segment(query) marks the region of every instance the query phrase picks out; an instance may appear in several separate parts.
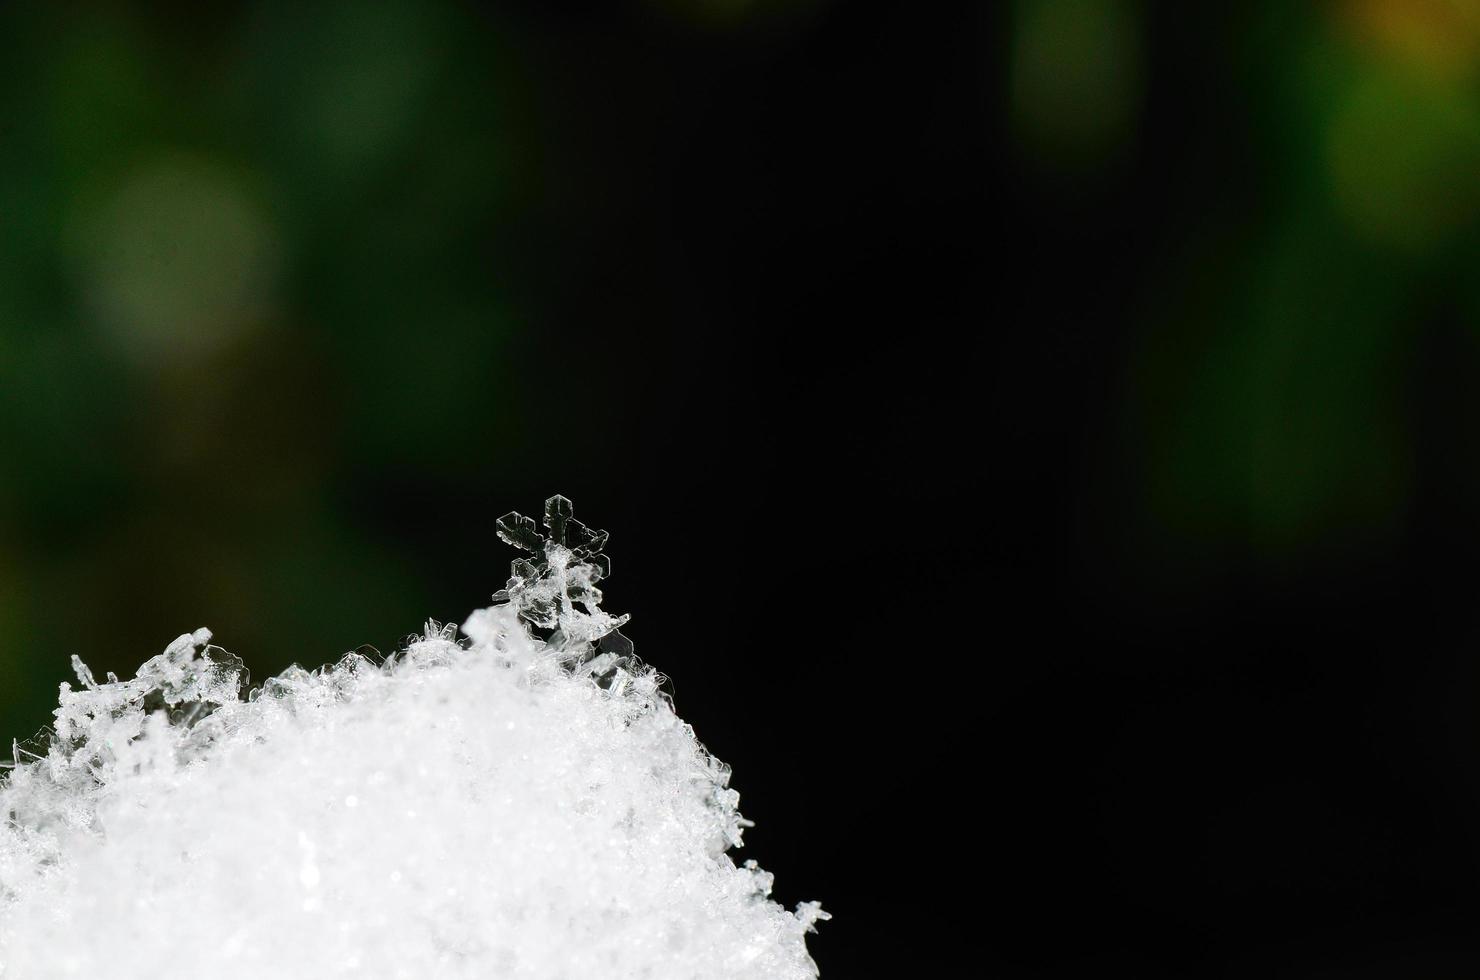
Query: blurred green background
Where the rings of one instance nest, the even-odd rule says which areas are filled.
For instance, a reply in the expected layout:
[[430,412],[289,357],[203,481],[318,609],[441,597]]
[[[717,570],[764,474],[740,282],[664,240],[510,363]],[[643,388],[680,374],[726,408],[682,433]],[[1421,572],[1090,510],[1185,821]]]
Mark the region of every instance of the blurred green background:
[[234,649],[263,651],[269,668],[404,633],[434,608],[434,577],[412,563],[432,563],[445,541],[406,542],[364,515],[357,488],[372,480],[414,483],[429,507],[449,484],[474,484],[520,449],[529,403],[541,395],[508,355],[528,321],[514,271],[529,180],[527,81],[504,49],[508,36],[467,8],[423,3],[210,5],[12,4],[0,8],[0,626],[0,716],[8,728],[40,722],[70,651],[124,672],[175,633],[208,623]]
[[[663,103],[627,143],[590,88],[695,83],[692,60],[723,54],[717,77],[800,52],[834,22],[866,17],[846,4],[657,1],[552,16],[538,5],[425,3],[7,4],[0,12],[0,381],[0,720],[33,720],[57,678],[56,642],[123,666],[200,620],[243,649],[270,650],[269,665],[396,634],[436,602],[439,541],[412,539],[406,512],[540,479],[514,475],[565,458],[542,420],[596,444],[639,415],[614,379],[595,413],[569,407],[605,355],[600,301],[568,294],[607,288],[600,250],[617,247],[634,208],[715,205],[641,187],[645,155],[683,147],[688,121]],[[1244,4],[1237,14],[1173,16],[1154,6],[1117,0],[1022,0],[975,17],[977,118],[949,118],[960,146],[983,163],[971,204],[1037,225],[1042,236],[1006,266],[1036,289],[1106,290],[1099,352],[1115,425],[1088,453],[1097,528],[1143,536],[1193,563],[1254,554],[1280,561],[1400,534],[1414,489],[1414,393],[1425,317],[1471,322],[1479,313],[1480,9],[1465,0],[1355,0],[1312,5]],[[1043,308],[1008,288],[988,332],[1030,334]],[[560,399],[544,379],[565,375],[559,357],[592,363]],[[1082,416],[1073,404],[1044,411],[1049,430]],[[1074,226],[1095,237],[1098,256],[1075,250]],[[644,44],[677,63],[643,68]],[[629,246],[650,248],[652,227],[635,227]],[[733,193],[721,176],[706,194]]]
[[[297,660],[312,666],[367,641],[387,649],[428,615],[456,619],[502,584],[507,556],[492,543],[492,518],[560,490],[614,536],[616,610],[634,610],[637,647],[676,678],[683,712],[742,774],[748,753],[802,755],[791,731],[826,697],[836,729],[886,761],[905,749],[868,725],[867,671],[798,656],[771,701],[780,732],[760,735],[734,693],[737,658],[758,655],[742,624],[793,580],[799,536],[825,544],[826,576],[865,584],[834,597],[850,607],[920,587],[957,594],[959,569],[974,568],[974,615],[1049,624],[1048,646],[1099,643],[1100,627],[1151,637],[1115,669],[1152,669],[1170,659],[1175,629],[1216,637],[1252,603],[1274,629],[1318,610],[1356,622],[1396,577],[1409,614],[1425,582],[1402,571],[1435,556],[1480,553],[1480,332],[1480,6],[1469,0],[1252,1],[1228,7],[1105,0],[922,5],[813,0],[655,0],[588,4],[368,2],[0,4],[0,730],[24,737],[47,720],[70,653],[124,675],[179,633],[206,624],[261,677]],[[849,843],[803,845],[802,823],[827,818],[872,761],[752,779],[762,863],[847,874]],[[884,664],[868,615],[839,616],[828,634]],[[899,793],[940,764],[909,760]]]

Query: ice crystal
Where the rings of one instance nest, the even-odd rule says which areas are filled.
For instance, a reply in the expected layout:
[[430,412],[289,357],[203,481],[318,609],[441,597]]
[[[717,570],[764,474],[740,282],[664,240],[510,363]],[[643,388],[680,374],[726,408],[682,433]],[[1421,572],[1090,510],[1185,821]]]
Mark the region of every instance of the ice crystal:
[[803,937],[825,913],[813,902],[788,913],[769,899],[771,876],[749,861],[737,868],[725,851],[740,844],[743,826],[727,768],[707,753],[661,691],[663,677],[636,659],[618,628],[628,619],[600,611],[596,582],[610,574],[604,534],[573,521],[568,499],[548,501],[543,527],[515,513],[499,520],[499,536],[532,556],[516,560],[508,587],[458,628],[433,622],[385,660],[366,647],[316,671],[295,667],[252,688],[241,661],[215,645],[204,628],[180,637],[128,679],[101,682],[74,656],[78,688],[63,682],[54,727],[15,749],[14,766],[0,793],[0,978],[209,976],[214,978],[381,977],[803,978],[816,976]]
[[549,647],[579,658],[589,657],[593,643],[603,653],[619,657],[631,655],[631,644],[618,631],[629,619],[628,615],[613,616],[599,609],[602,594],[595,584],[611,574],[611,560],[602,551],[610,535],[605,531],[591,529],[572,518],[573,508],[570,500],[557,494],[546,501],[543,522],[550,534],[541,535],[532,519],[511,511],[496,522],[500,539],[533,555],[533,559],[518,558],[511,563],[511,577],[505,589],[495,594],[494,601],[512,603],[520,619],[543,634]]

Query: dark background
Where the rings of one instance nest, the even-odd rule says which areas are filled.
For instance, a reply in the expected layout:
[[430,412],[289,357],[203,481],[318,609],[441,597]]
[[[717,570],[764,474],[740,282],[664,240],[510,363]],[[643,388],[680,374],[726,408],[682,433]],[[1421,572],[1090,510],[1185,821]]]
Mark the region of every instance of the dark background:
[[1480,968],[1480,678],[1472,569],[1480,547],[1480,11],[1464,0],[1189,5],[1087,0],[872,5],[834,0],[650,0],[646,3],[4,4],[0,16],[0,729],[23,736],[46,722],[70,653],[125,674],[179,633],[206,624],[261,677],[369,642],[390,649],[426,617],[459,620],[503,583],[510,552],[493,539],[493,518],[560,491],[613,536],[608,608],[630,612],[638,653],[673,677],[679,711],[735,773],[751,829],[745,853],[776,873],[780,901],[819,898],[836,916],[811,943],[824,976],[942,975],[963,947],[986,976],[1349,976],[1440,975]]

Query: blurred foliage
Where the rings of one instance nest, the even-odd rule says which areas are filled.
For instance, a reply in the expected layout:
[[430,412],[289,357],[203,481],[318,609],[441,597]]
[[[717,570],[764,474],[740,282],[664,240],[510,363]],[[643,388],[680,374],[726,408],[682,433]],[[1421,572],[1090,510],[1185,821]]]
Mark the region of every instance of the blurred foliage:
[[1355,0],[1303,8],[1264,3],[1234,46],[1247,116],[1228,118],[1229,144],[1253,152],[1236,167],[1255,168],[1255,206],[1229,217],[1210,198],[1205,222],[1190,222],[1177,248],[1155,261],[1143,289],[1148,299],[1127,389],[1129,442],[1143,464],[1142,511],[1159,540],[1184,553],[1237,553],[1281,565],[1362,549],[1403,534],[1413,489],[1414,408],[1421,376],[1414,367],[1426,324],[1449,312],[1443,305],[1473,288],[1480,251],[1480,87],[1476,86],[1480,7],[1462,0]]
[[[438,606],[440,543],[416,537],[446,502],[512,479],[548,439],[535,424],[541,324],[560,324],[567,283],[532,275],[529,254],[599,221],[614,227],[650,203],[679,212],[704,203],[612,192],[651,181],[620,137],[633,120],[583,106],[588,130],[555,137],[574,110],[548,39],[498,4],[344,1],[210,6],[9,3],[0,10],[0,719],[42,720],[68,650],[122,673],[181,631],[206,623],[262,670],[393,637]],[[1124,476],[1131,537],[1194,555],[1234,551],[1279,563],[1400,533],[1413,491],[1413,351],[1435,298],[1457,301],[1472,324],[1480,308],[1480,7],[1469,0],[1336,0],[1326,4],[1248,3],[1198,51],[1171,51],[1165,9],[1133,0],[1017,0],[1001,6],[999,39],[941,34],[940,45],[979,48],[982,116],[947,120],[965,145],[1002,133],[1001,151],[1040,195],[1103,221],[1095,196],[1161,195],[1182,205],[1129,256],[1107,255],[1140,304],[1104,314],[1127,338],[1106,371],[1122,379],[1114,407],[1124,430],[1109,466]],[[756,72],[791,56],[787,43],[860,7],[840,0],[637,0],[665,46],[704,52],[700,42],[731,31],[757,46]],[[765,179],[840,188],[873,205],[884,188],[895,226],[914,230],[927,189],[790,155],[783,146],[761,156]],[[853,91],[826,63],[807,68],[817,91],[791,93],[816,126],[852,139],[856,115],[829,116]],[[576,57],[593,57],[616,89],[650,54],[562,20]],[[868,53],[910,115],[944,126],[932,106],[913,103],[890,49]],[[1176,127],[1214,110],[1215,154],[1183,154]],[[761,107],[729,141],[688,149],[698,162],[740,153],[772,109]],[[626,265],[597,275],[572,248],[569,275],[588,290],[619,289]],[[584,444],[605,449],[614,412],[585,412]],[[1220,101],[1187,86],[1189,63],[1235,94]],[[1016,191],[983,172],[970,193],[993,200]],[[653,122],[683,148],[685,119]],[[911,139],[910,133],[879,130],[859,143]],[[1036,309],[1000,329],[1037,330]],[[782,234],[820,234],[804,214]],[[1073,292],[1080,270],[1065,268],[1059,290]],[[675,390],[724,390],[703,377]],[[388,486],[399,511],[374,512]],[[1238,201],[1225,192],[1230,174],[1244,180]],[[530,496],[561,490],[538,477]]]
[[60,648],[85,653],[98,669],[126,671],[177,633],[207,621],[234,647],[264,651],[254,665],[276,670],[293,658],[313,663],[371,637],[385,644],[433,607],[427,577],[405,566],[410,551],[356,516],[356,486],[419,470],[433,486],[490,465],[468,446],[519,440],[496,408],[521,388],[501,367],[515,300],[488,275],[488,257],[519,245],[489,232],[518,205],[524,145],[505,110],[520,89],[493,19],[461,5],[409,2],[232,5],[189,13],[127,5],[7,4],[0,12],[0,533],[0,619],[4,619],[0,717],[39,723],[63,673]]
[[1107,160],[1130,144],[1142,92],[1144,59],[1138,4],[1115,0],[1026,0],[1016,5],[1011,48],[1010,91],[1014,125],[1019,139],[1041,167],[1062,166],[1084,174],[1104,167]]

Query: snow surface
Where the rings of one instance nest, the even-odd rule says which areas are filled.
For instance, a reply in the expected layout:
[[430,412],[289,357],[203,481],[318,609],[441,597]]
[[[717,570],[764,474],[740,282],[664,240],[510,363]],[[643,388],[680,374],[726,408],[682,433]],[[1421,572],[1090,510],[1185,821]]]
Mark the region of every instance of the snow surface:
[[[660,691],[661,676],[631,657],[593,656],[595,629],[574,642],[533,630],[515,587],[512,601],[475,612],[459,631],[435,623],[383,664],[357,653],[313,672],[294,667],[249,693],[240,660],[211,644],[206,629],[182,636],[129,680],[100,683],[74,658],[80,688],[64,684],[49,746],[17,747],[17,764],[0,793],[0,970],[3,980],[62,977],[365,978],[809,978],[817,975],[803,938],[823,913],[814,902],[789,913],[768,898],[772,876],[725,853],[740,844],[743,825],[727,768],[708,754]],[[569,553],[548,542],[555,561],[527,567],[544,586],[567,575]],[[555,604],[576,621],[562,585]]]

